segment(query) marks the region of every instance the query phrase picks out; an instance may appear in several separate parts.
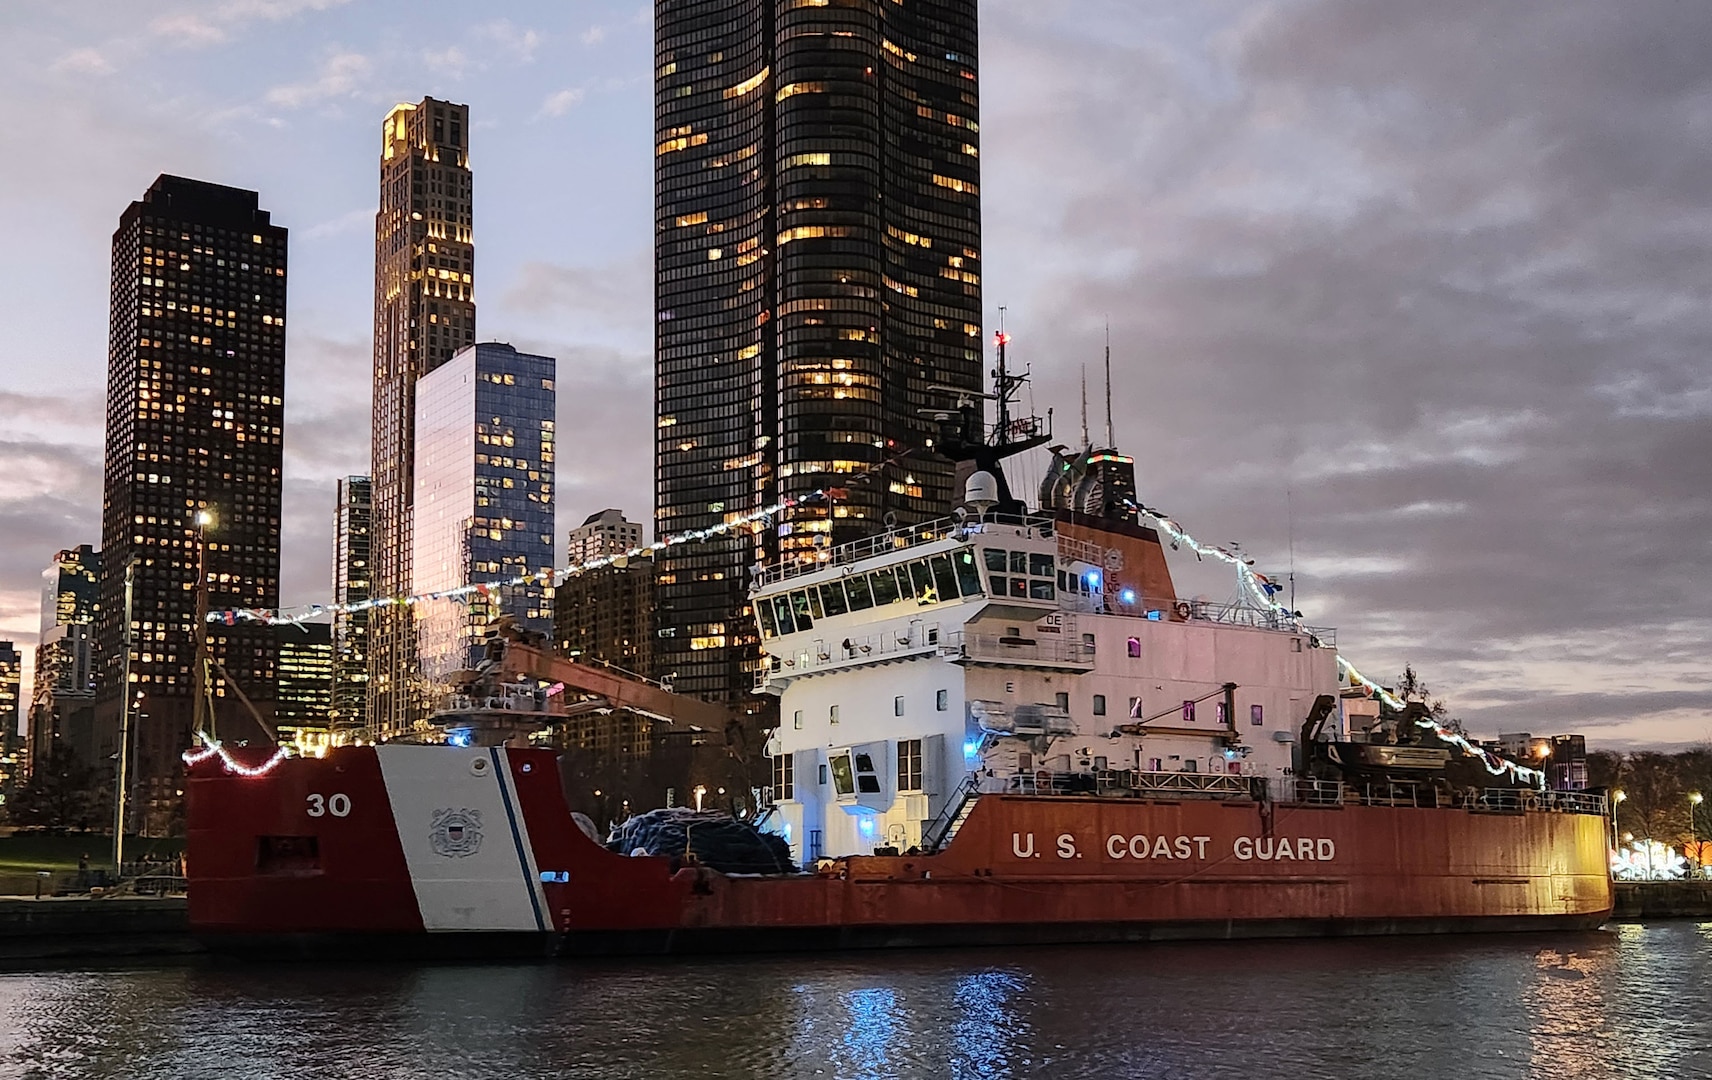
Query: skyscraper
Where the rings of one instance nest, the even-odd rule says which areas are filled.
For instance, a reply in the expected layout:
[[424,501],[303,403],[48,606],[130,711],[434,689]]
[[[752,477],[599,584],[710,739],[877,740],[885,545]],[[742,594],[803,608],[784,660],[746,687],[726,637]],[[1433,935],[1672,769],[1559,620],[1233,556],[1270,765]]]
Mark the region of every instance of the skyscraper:
[[0,641],[0,804],[5,803],[23,782],[26,762],[24,720],[21,705],[21,653],[12,641]]
[[465,349],[417,382],[415,417],[416,474],[412,593],[426,593],[528,575],[546,575],[542,584],[498,588],[459,600],[442,600],[414,605],[422,670],[431,683],[458,669],[473,667],[482,634],[492,620],[505,613],[527,628],[550,635],[552,628],[555,426],[555,363],[553,358],[522,353],[503,343],[482,343]]
[[659,667],[684,691],[735,701],[746,694],[759,651],[745,599],[750,564],[946,514],[953,504],[952,463],[931,454],[936,412],[981,389],[980,234],[975,0],[850,0],[833,5],[777,5],[765,0],[661,0],[656,6],[656,535],[705,528],[788,497],[831,488],[836,497],[789,510],[765,528],[717,542],[678,546],[661,554]]
[[45,634],[52,626],[93,623],[98,602],[100,575],[100,553],[87,544],[58,552],[52,563],[43,572],[43,589],[40,616],[40,631]]
[[608,555],[615,555],[638,548],[642,544],[643,530],[640,524],[629,521],[619,509],[606,509],[586,518],[583,524],[569,532],[566,565],[575,565],[588,560]]
[[31,761],[45,759],[54,744],[63,738],[88,762],[96,753],[92,708],[96,690],[93,634],[99,599],[101,555],[87,544],[58,552],[44,572],[40,625],[29,711],[29,746]]
[[[266,716],[274,697],[276,649],[266,625],[197,626],[198,561],[203,555],[211,609],[278,607],[287,253],[287,230],[271,223],[255,192],[165,175],[124,212],[113,238],[111,308],[98,647],[98,757],[114,753],[123,695],[133,695],[132,805],[145,832],[167,829],[177,808],[181,751],[190,746],[198,635],[206,635],[214,658]],[[223,676],[211,683],[217,731],[226,738],[261,737]],[[125,627],[127,578],[131,579],[129,636]]]
[[[380,199],[376,222],[371,545],[375,596],[398,596],[410,592],[416,381],[474,342],[472,192],[468,156],[468,107],[426,97],[419,105],[398,104],[383,124]],[[377,735],[405,731],[423,712],[427,702],[419,680],[411,609],[396,604],[375,609],[369,624],[370,669],[368,723]]]
[[330,744],[330,717],[334,672],[334,653],[331,627],[323,623],[308,623],[301,625],[282,625],[275,627],[279,650],[278,692],[275,713],[275,726],[281,745],[294,745],[301,754],[323,753]]
[[[369,476],[351,476],[338,480],[334,524],[333,594],[336,605],[356,604],[371,598],[371,484]],[[369,670],[368,626],[370,611],[335,613],[330,630],[334,665],[330,720],[333,727],[343,730],[366,729]]]

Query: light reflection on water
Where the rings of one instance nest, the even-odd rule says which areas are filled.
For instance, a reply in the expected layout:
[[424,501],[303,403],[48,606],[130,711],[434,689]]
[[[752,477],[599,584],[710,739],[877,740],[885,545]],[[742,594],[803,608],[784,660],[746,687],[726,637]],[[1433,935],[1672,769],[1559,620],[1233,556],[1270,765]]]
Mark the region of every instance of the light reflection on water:
[[916,952],[489,967],[202,964],[182,967],[0,974],[0,1077],[375,1078],[434,1077],[824,1077],[839,1080],[918,1076],[978,1080],[1011,1076],[1193,1078],[1409,1077],[1413,1080],[1598,1080],[1635,1077],[1712,1077],[1712,924],[1625,925],[1598,934]]

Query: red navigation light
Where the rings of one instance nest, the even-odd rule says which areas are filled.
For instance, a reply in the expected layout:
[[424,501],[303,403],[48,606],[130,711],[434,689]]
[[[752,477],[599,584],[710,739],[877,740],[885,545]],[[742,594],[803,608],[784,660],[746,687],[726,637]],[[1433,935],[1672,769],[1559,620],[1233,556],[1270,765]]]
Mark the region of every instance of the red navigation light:
[[1010,334],[1000,331],[995,331],[995,340],[998,345],[1007,345],[1010,339]]

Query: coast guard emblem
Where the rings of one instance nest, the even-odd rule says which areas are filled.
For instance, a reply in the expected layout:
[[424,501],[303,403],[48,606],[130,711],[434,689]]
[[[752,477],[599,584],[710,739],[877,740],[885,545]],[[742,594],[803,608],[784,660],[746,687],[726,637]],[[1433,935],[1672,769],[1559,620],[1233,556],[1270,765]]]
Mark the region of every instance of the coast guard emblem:
[[430,842],[432,850],[440,856],[459,858],[475,854],[479,850],[483,838],[480,812],[476,810],[447,808],[434,811],[431,819]]

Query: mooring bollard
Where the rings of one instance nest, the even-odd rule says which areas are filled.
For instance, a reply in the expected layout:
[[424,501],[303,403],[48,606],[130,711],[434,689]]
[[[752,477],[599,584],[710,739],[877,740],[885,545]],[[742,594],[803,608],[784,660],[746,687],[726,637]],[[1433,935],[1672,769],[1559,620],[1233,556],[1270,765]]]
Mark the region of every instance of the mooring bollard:
[[35,899],[40,900],[42,893],[43,880],[51,877],[51,871],[37,871],[36,878]]

